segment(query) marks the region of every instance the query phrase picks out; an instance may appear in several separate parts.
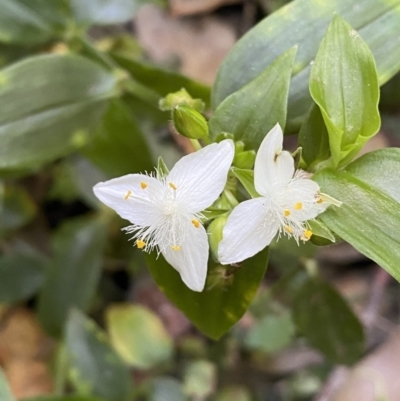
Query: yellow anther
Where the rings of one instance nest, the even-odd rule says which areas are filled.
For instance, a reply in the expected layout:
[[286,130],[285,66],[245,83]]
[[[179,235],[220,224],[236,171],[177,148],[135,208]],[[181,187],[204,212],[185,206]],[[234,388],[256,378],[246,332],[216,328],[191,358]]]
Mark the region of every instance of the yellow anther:
[[297,210],[301,210],[303,208],[303,204],[302,202],[298,202],[294,204],[294,209]]
[[286,217],[290,216],[291,213],[290,210],[286,209],[284,211],[284,216]]
[[136,244],[139,249],[143,249],[146,245],[146,244],[142,239],[141,241],[140,239],[136,241]]
[[143,182],[141,182],[140,185],[142,189],[146,189],[148,185],[147,183]]
[[131,192],[129,189],[124,197],[124,200],[127,200],[130,196],[132,192]]
[[172,189],[177,190],[177,187],[174,183],[170,182],[169,185]]
[[170,248],[172,248],[172,250],[176,251],[180,251],[181,250],[181,246],[177,245],[174,245]]
[[316,201],[316,203],[320,204],[323,203],[323,199],[320,197],[318,197]]
[[291,227],[289,226],[285,226],[285,230],[289,233],[292,233],[293,231]]
[[304,234],[304,237],[308,240],[311,238],[312,234],[313,234],[311,230],[305,230],[303,234]]
[[200,222],[198,220],[194,219],[191,220],[191,221],[195,228],[199,228],[200,226]]

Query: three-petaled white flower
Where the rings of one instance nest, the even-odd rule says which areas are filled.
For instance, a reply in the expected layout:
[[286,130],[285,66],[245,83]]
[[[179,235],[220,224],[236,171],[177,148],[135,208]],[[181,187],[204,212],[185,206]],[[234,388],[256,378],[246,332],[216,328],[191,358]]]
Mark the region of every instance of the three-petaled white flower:
[[262,196],[240,203],[231,213],[223,230],[223,237],[219,245],[218,254],[219,261],[223,264],[237,263],[254,255],[270,244],[272,240],[278,233],[293,237],[298,243],[300,239],[306,241],[313,235],[306,220],[313,219],[331,204],[340,206],[341,202],[320,193],[319,185],[307,177],[307,173],[301,170],[295,171],[294,160],[290,152],[282,151],[283,135],[281,127],[277,124],[265,137],[256,155],[254,174],[255,189]]
[[97,184],[93,189],[95,194],[103,203],[112,208],[123,218],[128,220],[133,224],[124,229],[136,239],[136,244],[138,248],[149,251],[156,247],[169,263],[179,272],[184,283],[194,291],[202,291],[204,287],[207,273],[207,265],[209,250],[207,234],[200,220],[202,216],[201,212],[212,204],[219,196],[223,190],[227,180],[228,172],[234,156],[234,143],[230,140],[225,140],[217,144],[211,144],[196,152],[181,158],[167,175],[161,178],[140,174],[132,174]]

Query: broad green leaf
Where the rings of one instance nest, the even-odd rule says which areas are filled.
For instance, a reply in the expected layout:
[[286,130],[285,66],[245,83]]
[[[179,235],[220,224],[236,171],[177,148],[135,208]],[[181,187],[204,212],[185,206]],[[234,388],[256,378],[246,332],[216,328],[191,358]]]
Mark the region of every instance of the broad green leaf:
[[25,225],[34,218],[37,211],[36,205],[26,190],[21,187],[13,186],[5,186],[2,196],[2,206],[0,209],[0,233],[3,233],[9,230],[15,230]]
[[93,395],[103,398],[108,401],[128,401],[132,400],[132,381],[128,367],[122,362],[109,343],[106,335],[92,320],[88,318],[81,312],[75,309],[70,312],[66,327],[65,338],[67,350],[70,358],[70,377],[73,384],[79,393],[86,395]]
[[252,170],[245,169],[241,169],[233,167],[234,168],[231,168],[232,173],[237,177],[240,182],[253,199],[254,198],[260,197],[255,188],[254,181],[254,171]]
[[344,203],[340,208],[332,206],[319,216],[320,220],[331,230],[359,251],[374,261],[386,270],[400,282],[400,238],[398,228],[400,224],[400,184],[398,178],[398,172],[400,168],[400,149],[383,149],[365,155],[351,164],[343,171],[336,172],[328,169],[322,170],[313,177],[325,192]]
[[11,390],[7,381],[7,379],[3,372],[3,371],[0,367],[0,397],[1,401],[16,401],[14,397],[11,392]]
[[182,388],[182,384],[177,380],[171,377],[157,377],[152,381],[150,389],[150,401],[186,401],[186,398],[183,392]]
[[200,400],[208,398],[215,390],[215,385],[217,378],[217,371],[216,367],[212,362],[205,360],[199,360],[190,363],[187,367],[184,375],[183,392],[188,396],[193,399],[200,399]]
[[228,96],[241,88],[257,76],[279,56],[286,50],[295,45],[299,46],[290,89],[288,115],[286,132],[296,132],[303,120],[311,105],[311,99],[308,88],[308,78],[311,66],[323,36],[335,12],[348,21],[361,36],[372,51],[377,64],[379,82],[381,85],[389,80],[400,68],[400,48],[397,44],[400,30],[400,0],[365,0],[358,2],[356,6],[353,1],[343,0],[332,0],[328,1],[312,0],[295,0],[262,21],[247,33],[233,48],[220,67],[217,78],[212,91],[212,104],[214,109]]
[[302,147],[301,162],[302,167],[308,170],[312,170],[320,163],[330,158],[331,155],[329,145],[329,138],[327,129],[322,116],[320,108],[314,103],[313,103],[300,129],[298,140],[301,147]]
[[26,256],[19,254],[12,256],[0,256],[0,303],[14,303],[28,298],[36,293],[43,283],[45,276],[44,261],[36,257],[30,256]]
[[90,130],[99,120],[108,104],[107,99],[116,95],[116,78],[96,64],[80,56],[66,55],[46,55],[27,59],[0,71],[0,140],[2,144],[0,151],[0,168],[20,168],[34,166],[50,161],[86,144],[91,138]]
[[196,327],[209,337],[217,340],[235,324],[244,314],[255,295],[267,267],[268,249],[266,249],[255,256],[245,261],[238,266],[222,266],[209,260],[208,273],[205,289],[200,293],[189,290],[182,281],[179,275],[165,260],[161,255],[157,258],[156,253],[146,254],[146,260],[154,279],[159,287],[167,296],[191,321]]
[[205,85],[175,72],[160,68],[160,67],[126,57],[113,53],[112,56],[118,64],[132,75],[132,77],[143,85],[153,90],[162,97],[179,90],[184,87],[193,98],[199,98],[205,101],[207,105],[209,105],[210,99],[210,88]]
[[283,129],[286,122],[287,103],[289,86],[293,63],[296,54],[297,48],[293,47],[277,59],[258,76],[242,88],[225,99],[218,107],[209,122],[211,136],[216,137],[219,133],[224,132],[233,134],[236,140],[241,140],[251,149],[257,149],[267,133],[278,121]]
[[46,396],[42,396],[33,398],[26,399],[21,400],[23,401],[106,401],[104,400],[96,397],[76,395],[50,395]]
[[250,349],[263,351],[267,353],[272,353],[280,350],[286,346],[289,345],[294,335],[294,327],[291,315],[287,312],[283,312],[281,313],[270,313],[255,322],[246,335],[245,342],[246,347]]
[[137,306],[125,304],[110,306],[106,312],[107,325],[112,344],[125,362],[132,366],[142,369],[149,369],[157,365],[170,359],[173,351],[173,345],[172,340],[164,327],[162,322],[159,317],[149,310],[141,306]]
[[313,99],[319,106],[328,131],[330,148],[334,165],[344,165],[350,161],[370,138],[378,132],[380,125],[380,118],[378,109],[379,95],[379,88],[374,59],[372,54],[368,47],[355,30],[339,16],[335,15],[320,46],[311,70],[310,81],[310,92]]
[[62,332],[69,310],[74,307],[86,309],[92,299],[98,283],[102,265],[102,259],[106,236],[106,227],[102,221],[91,219],[70,220],[62,226],[56,234],[54,242],[54,255],[50,263],[49,270],[43,287],[39,295],[38,314],[41,323],[47,332],[54,336],[59,336]]
[[148,146],[140,130],[139,125],[130,111],[121,100],[115,100],[111,102],[110,107],[99,125],[96,129],[92,140],[86,147],[81,150],[82,154],[88,158],[102,170],[111,176],[121,176],[126,174],[135,173],[142,171],[149,171],[153,169],[153,164]]
[[12,43],[26,45],[36,45],[48,41],[52,36],[52,32],[51,27],[48,21],[40,15],[32,8],[20,1],[16,0],[0,0],[0,7],[1,11],[0,16],[0,42],[7,43]]
[[300,331],[307,339],[311,345],[323,352],[331,361],[341,364],[353,364],[361,358],[364,350],[364,337],[363,328],[360,322],[347,303],[337,291],[327,283],[309,279],[296,295],[293,305],[293,316],[297,327]]

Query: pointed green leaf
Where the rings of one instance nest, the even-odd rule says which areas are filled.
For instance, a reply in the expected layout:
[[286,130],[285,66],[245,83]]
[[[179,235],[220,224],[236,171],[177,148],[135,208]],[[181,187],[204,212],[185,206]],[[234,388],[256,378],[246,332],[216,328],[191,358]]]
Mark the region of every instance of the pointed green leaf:
[[112,344],[125,362],[132,366],[142,369],[150,369],[158,364],[169,360],[172,355],[173,349],[173,345],[172,340],[164,327],[162,322],[159,317],[149,310],[141,306],[137,306],[125,304],[110,306],[106,312],[107,325]]
[[322,170],[312,177],[320,184],[322,191],[343,202],[340,208],[332,206],[319,216],[320,220],[332,231],[359,251],[374,261],[386,270],[400,282],[400,239],[398,227],[400,226],[400,182],[397,174],[400,169],[400,149],[383,149],[365,155],[351,164],[343,171],[336,172],[328,169]]
[[106,228],[102,221],[91,219],[76,219],[64,224],[57,232],[54,243],[54,255],[51,261],[44,285],[39,295],[38,314],[41,323],[47,332],[54,336],[59,336],[62,332],[69,310],[74,307],[86,310],[95,292],[100,275],[106,236]]
[[260,197],[255,188],[254,181],[254,171],[252,170],[245,169],[241,169],[233,167],[234,168],[231,168],[232,173],[237,177],[240,182],[253,199],[254,198]]
[[189,290],[182,281],[179,275],[165,260],[161,255],[157,258],[157,253],[146,254],[146,260],[154,279],[159,287],[167,296],[191,321],[201,332],[214,339],[218,339],[234,325],[244,314],[253,298],[264,275],[266,269],[268,256],[268,248],[255,256],[245,261],[238,266],[223,266],[209,261],[207,281],[205,289],[200,293]]
[[86,395],[92,395],[101,397],[108,401],[128,401],[132,400],[132,382],[129,370],[114,351],[109,343],[106,335],[92,320],[88,318],[81,312],[74,309],[70,314],[66,326],[65,340],[67,349],[70,359],[70,377],[73,384],[79,393]]
[[71,56],[47,55],[29,58],[0,71],[0,140],[2,144],[0,151],[0,168],[20,168],[34,166],[50,161],[86,144],[91,138],[90,130],[99,120],[108,104],[107,99],[116,95],[116,80],[114,76],[96,64],[80,56]]
[[346,0],[332,0],[328,1],[312,0],[296,0],[291,2],[266,18],[244,35],[231,51],[220,67],[212,92],[212,104],[214,109],[228,96],[241,88],[257,76],[268,66],[284,51],[295,45],[299,46],[290,89],[288,115],[286,132],[296,132],[309,109],[312,101],[309,93],[308,80],[310,69],[323,36],[335,12],[339,14],[356,29],[372,51],[376,61],[380,85],[386,82],[400,70],[400,47],[398,43],[400,20],[400,0],[364,0],[356,3]]
[[126,106],[121,100],[113,100],[109,108],[98,127],[95,129],[93,138],[87,146],[81,150],[82,154],[88,158],[102,170],[111,176],[120,176],[141,171],[148,171],[153,169],[153,165],[149,149],[138,124],[135,118]]
[[295,323],[302,334],[306,337],[310,344],[318,349],[326,355],[331,361],[341,364],[352,364],[358,361],[364,353],[364,334],[362,325],[347,303],[337,291],[327,283],[322,282],[309,279],[296,295],[293,305],[293,315]]
[[367,141],[378,132],[380,125],[380,117],[378,109],[379,95],[379,88],[374,59],[372,54],[368,47],[355,30],[339,16],[335,15],[320,46],[314,63],[311,70],[310,81],[310,93],[314,100],[319,106],[328,131],[330,148],[334,165],[343,165],[351,161]]
[[225,99],[218,107],[209,122],[211,136],[216,137],[219,133],[224,132],[233,134],[236,140],[241,140],[251,149],[256,150],[268,132],[278,122],[284,128],[286,121],[287,103],[289,86],[293,63],[296,54],[297,48],[293,47],[279,57],[257,77],[242,88]]

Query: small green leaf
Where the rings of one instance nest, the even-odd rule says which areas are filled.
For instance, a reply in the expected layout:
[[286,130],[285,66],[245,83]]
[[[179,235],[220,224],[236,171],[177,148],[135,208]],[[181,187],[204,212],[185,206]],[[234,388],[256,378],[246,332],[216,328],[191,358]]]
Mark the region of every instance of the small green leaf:
[[138,124],[135,118],[126,106],[121,100],[113,100],[107,112],[99,125],[96,129],[92,141],[80,151],[84,156],[88,158],[103,171],[111,176],[120,176],[141,171],[149,171],[153,169],[153,165],[149,149]]
[[186,401],[186,398],[183,392],[182,388],[182,384],[177,380],[173,378],[169,377],[157,377],[152,381],[150,391],[150,401]]
[[92,219],[77,219],[65,223],[57,232],[54,243],[54,256],[51,261],[45,282],[39,295],[38,314],[41,323],[47,332],[54,336],[59,336],[62,332],[69,310],[74,307],[86,309],[91,301],[97,286],[101,270],[103,253],[107,231],[103,222]]
[[296,295],[293,305],[293,315],[296,325],[302,334],[306,337],[310,344],[318,349],[326,355],[331,361],[341,364],[352,364],[358,361],[361,357],[364,351],[364,334],[362,325],[347,303],[337,291],[327,283],[316,281],[309,279]]
[[279,57],[257,77],[242,88],[228,97],[219,105],[214,114],[209,121],[211,136],[215,137],[222,132],[227,132],[233,134],[236,140],[241,140],[251,149],[257,150],[268,131],[279,122],[282,128],[285,126],[288,94],[289,86],[293,63],[296,55],[297,48],[293,47]]
[[[309,220],[308,223],[312,232],[312,235],[311,240],[314,244],[319,245],[319,243],[320,239],[324,239],[328,240],[327,244],[330,244],[336,242],[336,239],[334,235],[325,224],[318,220]],[[316,237],[318,237],[319,238],[315,241]]]
[[241,169],[233,167],[234,168],[231,168],[232,173],[235,175],[252,198],[256,198],[261,196],[257,193],[257,192],[254,185],[254,172],[253,170]]
[[36,205],[25,189],[15,186],[7,186],[4,188],[3,199],[3,204],[0,210],[0,232],[17,229],[25,225],[34,218],[37,211]]
[[44,260],[31,256],[26,256],[19,254],[12,256],[4,256],[0,257],[0,303],[14,303],[28,298],[36,293],[43,283],[45,277]]
[[294,335],[294,327],[291,315],[287,312],[283,312],[278,314],[274,314],[270,313],[255,322],[246,335],[245,342],[246,347],[250,349],[263,351],[267,353],[272,353],[280,350],[288,345],[291,341]]
[[312,176],[319,184],[324,192],[343,202],[342,207],[331,206],[323,213],[318,218],[333,232],[386,270],[397,280],[400,281],[400,241],[398,230],[400,223],[400,183],[398,177],[398,172],[400,168],[400,149],[383,149],[369,153],[353,162],[343,171],[336,172],[328,169],[324,169]]
[[158,158],[157,169],[157,178],[160,179],[165,176],[169,174],[169,170],[161,156]]
[[112,344],[119,353],[122,359],[131,366],[142,369],[149,369],[157,365],[170,359],[173,351],[173,346],[171,338],[165,329],[162,322],[157,315],[144,307],[125,304],[123,305],[115,305],[108,308],[106,313],[107,325]]
[[217,370],[215,365],[209,361],[203,360],[199,360],[191,363],[187,366],[185,373],[183,388],[184,393],[188,396],[193,399],[200,399],[200,400],[208,398],[215,390],[217,375]]
[[0,367],[0,397],[1,401],[16,401],[16,400],[12,394],[11,390],[5,375],[4,374],[2,369]]
[[354,29],[339,16],[335,15],[320,46],[311,70],[310,81],[310,93],[314,100],[319,106],[328,131],[330,148],[334,165],[344,165],[350,161],[370,138],[378,132],[380,125],[380,118],[378,109],[379,95],[379,87],[374,58],[369,48]]
[[167,296],[192,322],[195,326],[208,336],[217,340],[235,324],[244,314],[255,295],[267,267],[268,249],[266,249],[255,256],[245,261],[239,266],[223,266],[209,261],[207,280],[205,289],[200,293],[189,290],[182,281],[178,272],[169,265],[161,255],[157,258],[156,252],[146,255],[146,260],[154,279],[159,287]]
[[116,95],[116,80],[114,76],[96,64],[80,56],[64,55],[46,55],[29,58],[0,71],[0,138],[2,145],[0,149],[0,168],[14,169],[35,166],[55,159],[85,145],[91,138],[90,131],[99,120],[107,106],[107,99]]
[[81,312],[74,309],[70,314],[66,326],[66,331],[65,335],[67,351],[70,357],[70,378],[75,388],[83,395],[92,395],[101,397],[108,401],[130,401],[132,398],[132,382],[129,370],[123,363],[115,352],[111,347],[105,334],[93,321],[88,318]]
[[300,129],[299,136],[299,144],[302,148],[301,160],[302,167],[311,170],[319,163],[329,159],[331,155],[329,145],[329,138],[327,129],[319,107],[314,103],[313,103]]

